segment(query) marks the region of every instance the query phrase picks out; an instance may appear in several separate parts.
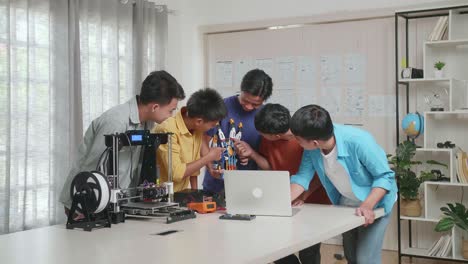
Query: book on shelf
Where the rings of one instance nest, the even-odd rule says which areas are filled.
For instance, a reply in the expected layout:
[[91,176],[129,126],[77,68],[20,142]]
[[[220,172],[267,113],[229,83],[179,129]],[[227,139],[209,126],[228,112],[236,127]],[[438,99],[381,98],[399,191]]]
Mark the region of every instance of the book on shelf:
[[437,41],[445,39],[448,39],[448,16],[442,16],[441,18],[440,16],[430,35],[429,36],[428,40],[431,41]]
[[468,157],[467,153],[461,150],[456,153],[457,169],[457,176],[459,183],[464,183],[464,184],[468,183]]
[[437,240],[436,240],[428,250],[427,253],[429,256],[442,257],[447,257],[451,255],[452,251],[452,236],[450,235],[443,235]]
[[437,255],[437,256],[442,257],[447,257],[450,252],[451,252],[452,242],[451,235],[448,235],[445,240],[443,246],[439,251]]

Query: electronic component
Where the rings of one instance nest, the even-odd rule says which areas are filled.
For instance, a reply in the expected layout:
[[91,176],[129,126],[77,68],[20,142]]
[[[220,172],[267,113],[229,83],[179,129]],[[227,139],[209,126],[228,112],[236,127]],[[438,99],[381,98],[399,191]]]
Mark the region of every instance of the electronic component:
[[167,198],[168,194],[168,190],[167,186],[159,186],[154,183],[150,183],[146,181],[145,180],[141,186],[137,188],[137,194],[142,196],[142,199],[149,202],[162,199]]
[[178,230],[170,230],[162,232],[156,234],[154,235],[164,236],[178,232],[180,231]]
[[233,214],[235,215],[229,214],[224,214],[219,217],[219,219],[224,220],[240,220],[249,221],[255,219],[256,217],[255,215],[241,214]]
[[185,189],[174,193],[174,202],[179,203],[181,207],[182,206],[186,206],[190,203],[197,202],[201,202],[205,201],[205,195],[204,191],[200,190]]
[[126,132],[119,135],[122,146],[135,146],[140,145],[147,146],[151,146],[163,144],[166,144],[168,140],[168,134],[164,133],[152,133],[148,130],[127,130]]
[[187,204],[187,207],[192,210],[196,211],[198,213],[202,213],[202,214],[206,213],[210,213],[216,211],[216,203],[214,202],[210,202],[204,201],[206,202],[194,202]]

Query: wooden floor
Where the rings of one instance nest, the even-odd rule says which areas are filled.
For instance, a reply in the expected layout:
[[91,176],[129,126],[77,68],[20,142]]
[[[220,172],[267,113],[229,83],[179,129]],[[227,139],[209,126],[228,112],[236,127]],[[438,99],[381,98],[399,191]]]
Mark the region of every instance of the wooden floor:
[[[321,264],[347,264],[346,260],[336,260],[333,255],[337,253],[339,254],[343,254],[343,250],[342,246],[322,244],[321,249]],[[441,261],[424,259],[418,258],[413,258],[410,262],[410,258],[403,258],[402,261],[403,264],[440,264],[453,264],[458,262]],[[392,251],[384,250],[382,254],[382,264],[393,264],[398,263],[398,254],[396,251]]]

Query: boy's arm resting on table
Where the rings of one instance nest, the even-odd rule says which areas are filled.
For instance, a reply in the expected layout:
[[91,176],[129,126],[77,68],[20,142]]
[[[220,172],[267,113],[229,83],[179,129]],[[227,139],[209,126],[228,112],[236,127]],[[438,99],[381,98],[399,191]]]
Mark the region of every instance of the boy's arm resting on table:
[[291,201],[293,201],[297,199],[304,191],[305,190],[302,185],[294,183],[291,183],[290,186],[291,197]]
[[384,197],[387,192],[388,191],[379,187],[375,187],[377,188],[372,188],[371,192],[368,196],[361,204],[356,210],[356,215],[365,217],[365,222],[364,226],[367,226],[375,221],[375,215],[373,210],[380,200]]

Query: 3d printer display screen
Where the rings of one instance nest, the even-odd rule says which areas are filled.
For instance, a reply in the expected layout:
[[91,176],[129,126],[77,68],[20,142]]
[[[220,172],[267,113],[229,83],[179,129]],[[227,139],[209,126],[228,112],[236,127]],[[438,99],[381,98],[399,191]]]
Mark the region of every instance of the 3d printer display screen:
[[131,141],[134,142],[138,141],[142,141],[143,136],[141,135],[131,135]]

